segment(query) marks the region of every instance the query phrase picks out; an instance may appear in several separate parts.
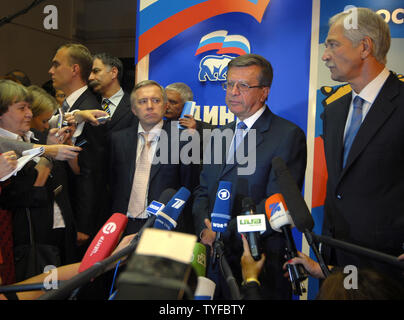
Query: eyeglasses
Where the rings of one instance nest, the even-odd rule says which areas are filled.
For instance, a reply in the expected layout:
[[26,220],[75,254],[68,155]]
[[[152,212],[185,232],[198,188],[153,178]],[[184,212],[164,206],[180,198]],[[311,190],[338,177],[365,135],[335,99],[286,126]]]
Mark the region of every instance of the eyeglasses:
[[260,88],[265,86],[261,85],[251,86],[246,83],[242,82],[224,82],[223,81],[222,86],[225,91],[230,90],[231,90],[234,88],[235,84],[240,92],[245,92],[252,88]]

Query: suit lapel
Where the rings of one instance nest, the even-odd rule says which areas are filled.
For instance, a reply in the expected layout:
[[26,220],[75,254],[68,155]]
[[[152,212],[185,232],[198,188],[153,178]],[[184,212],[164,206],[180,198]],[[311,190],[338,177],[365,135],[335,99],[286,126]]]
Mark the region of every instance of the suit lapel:
[[348,156],[347,163],[342,173],[341,178],[357,158],[363,151],[380,128],[390,116],[398,105],[392,104],[392,99],[399,94],[398,80],[395,75],[391,73],[374,102],[358,131],[358,132],[353,142],[350,152]]
[[[80,109],[80,107],[82,103],[85,99],[87,96],[89,89],[87,88],[77,99],[71,107],[69,111],[74,111],[72,110]],[[88,108],[90,108],[89,106]]]
[[138,123],[135,123],[137,124],[131,127],[127,131],[127,135],[126,140],[122,142],[125,144],[126,156],[126,160],[128,164],[129,168],[129,173],[131,181],[132,186],[134,174],[136,166],[137,145],[138,141]]
[[[171,135],[169,131],[170,129],[170,125],[171,123],[165,120],[163,125],[162,130],[164,130],[168,137],[168,146],[169,147],[165,148],[164,147],[160,148],[160,143],[165,143],[165,142],[164,138],[162,142],[161,138],[160,140],[161,134],[157,142],[156,151],[154,155],[154,159],[158,158],[161,159],[160,153],[162,149],[163,150],[167,149],[168,151],[168,162],[171,163],[171,148],[170,150],[171,142]],[[159,161],[155,164],[151,165],[150,173],[149,184],[157,174],[161,168],[161,161]]]
[[124,93],[124,95],[121,100],[114,113],[112,117],[110,122],[108,124],[109,128],[113,128],[120,120],[123,117],[127,114],[128,110],[129,110],[130,113],[130,108],[127,108],[127,106],[130,106],[130,99],[128,94]]
[[347,118],[352,97],[352,93],[349,93],[340,98],[332,107],[328,115],[328,126],[333,126],[330,131],[332,134],[329,139],[332,139],[332,143],[331,147],[334,153],[331,155],[331,159],[333,159],[333,163],[336,176],[339,176],[342,170],[342,165],[344,145],[344,133],[346,121]]

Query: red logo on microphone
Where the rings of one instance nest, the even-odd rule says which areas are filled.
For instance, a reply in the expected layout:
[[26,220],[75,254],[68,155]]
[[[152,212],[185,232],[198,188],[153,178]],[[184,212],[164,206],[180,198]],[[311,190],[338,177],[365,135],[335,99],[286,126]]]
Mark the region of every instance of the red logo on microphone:
[[117,227],[115,223],[111,222],[107,224],[103,227],[103,233],[105,234],[109,234],[113,233],[116,229]]

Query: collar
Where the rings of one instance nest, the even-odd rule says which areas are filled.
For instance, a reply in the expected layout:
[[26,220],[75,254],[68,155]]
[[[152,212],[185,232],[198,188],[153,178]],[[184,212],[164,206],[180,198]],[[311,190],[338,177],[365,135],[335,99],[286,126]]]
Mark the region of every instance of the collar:
[[27,131],[24,135],[24,139],[19,135],[2,128],[0,128],[0,136],[14,140],[30,142],[31,140],[31,138],[37,141],[39,140],[35,137],[33,132],[31,131]]
[[[152,140],[155,141],[159,138],[164,122],[162,119],[161,121],[154,126],[149,132],[149,135],[151,132],[152,136],[151,134],[152,138],[153,136]],[[146,132],[142,126],[140,122],[139,123],[138,130],[138,134],[142,132]]]
[[[264,105],[262,107],[251,116],[243,121],[246,125],[248,129],[251,129],[254,124],[258,118],[262,115],[265,110],[265,108],[268,106]],[[238,124],[241,120],[237,118],[236,125],[236,129]]]
[[367,102],[371,104],[372,105],[373,103],[390,74],[389,70],[385,67],[379,74],[376,78],[375,78],[363,88],[359,94],[357,94],[353,89],[352,92],[352,101],[358,95]]
[[[107,98],[113,105],[118,106],[124,94],[124,92],[122,88],[120,88],[114,95],[109,98]],[[102,98],[105,99],[105,97]]]
[[69,106],[69,109],[73,106],[77,99],[87,90],[88,86],[86,84],[85,86],[75,91],[66,98],[66,100]]

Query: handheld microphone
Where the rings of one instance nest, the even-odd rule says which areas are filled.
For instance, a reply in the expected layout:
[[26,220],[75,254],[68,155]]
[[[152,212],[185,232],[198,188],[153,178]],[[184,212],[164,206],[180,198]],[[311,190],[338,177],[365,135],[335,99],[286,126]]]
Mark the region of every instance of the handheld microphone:
[[144,230],[147,228],[153,227],[157,218],[157,217],[161,211],[165,208],[165,204],[169,202],[175,195],[176,194],[176,190],[172,188],[168,188],[163,191],[159,198],[159,201],[152,201],[146,209],[146,211],[149,217],[148,219],[136,235],[131,241],[131,245],[136,245],[139,240]]
[[[228,223],[231,218],[230,212],[232,183],[227,181],[220,181],[218,187],[215,201],[213,211],[211,214],[211,219],[212,231],[217,232],[216,235],[215,243],[221,241],[221,234],[227,230]],[[216,262],[216,246],[214,246],[212,261],[213,266]]]
[[231,218],[230,212],[232,183],[228,181],[220,181],[219,184],[213,211],[211,215],[212,230],[216,232],[216,238],[213,247],[212,265],[215,265],[218,258],[222,273],[228,284],[232,298],[235,300],[240,300],[241,298],[237,282],[233,275],[229,265],[224,256],[224,246],[220,235],[227,230],[228,224]]
[[185,204],[191,194],[189,190],[185,187],[181,187],[179,191],[175,194],[163,209],[158,213],[155,221],[153,227],[159,229],[168,230],[172,230],[177,226],[177,222],[178,218],[185,206]]
[[[247,232],[246,235],[250,250],[252,256],[255,261],[259,261],[261,257],[261,249],[259,243],[259,232]],[[255,215],[256,213],[256,207],[253,201],[250,197],[247,197],[242,200],[242,214],[245,215]]]
[[108,220],[97,234],[91,243],[87,250],[81,263],[79,268],[79,272],[82,272],[92,266],[96,263],[108,257],[115,248],[122,234],[126,227],[128,219],[125,214],[118,213],[114,213]]
[[220,181],[219,184],[214,205],[213,211],[211,214],[212,230],[219,233],[225,232],[227,228],[230,217],[231,219],[230,213],[231,197],[232,183],[227,181]]
[[[282,195],[278,193],[269,197],[266,201],[265,206],[265,210],[272,229],[278,232],[282,232],[284,234],[286,241],[286,255],[288,260],[298,256],[294,240],[292,235],[291,228],[294,225],[289,213]],[[301,284],[307,277],[307,273],[302,264],[293,265],[289,264],[287,265],[294,295],[302,295],[303,290]]]

